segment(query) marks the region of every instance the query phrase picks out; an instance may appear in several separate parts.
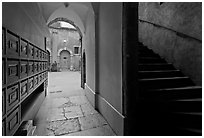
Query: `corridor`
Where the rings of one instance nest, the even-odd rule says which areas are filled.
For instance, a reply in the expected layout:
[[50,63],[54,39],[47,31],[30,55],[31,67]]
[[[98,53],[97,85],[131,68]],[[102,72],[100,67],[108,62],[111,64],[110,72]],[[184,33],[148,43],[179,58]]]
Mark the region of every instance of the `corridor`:
[[78,135],[83,136],[98,136],[102,135],[105,136],[112,135],[116,135],[111,129],[103,117],[91,106],[89,102],[86,98],[84,94],[84,90],[80,88],[80,72],[49,72],[48,89],[47,96],[41,106],[35,118],[34,119],[34,123],[37,127],[34,135],[41,136],[61,136],[65,135],[72,136]]
[[202,136],[202,130],[202,6],[201,2],[121,2],[2,2],[2,128],[2,136],[74,136],[98,136],[102,135],[133,136]]

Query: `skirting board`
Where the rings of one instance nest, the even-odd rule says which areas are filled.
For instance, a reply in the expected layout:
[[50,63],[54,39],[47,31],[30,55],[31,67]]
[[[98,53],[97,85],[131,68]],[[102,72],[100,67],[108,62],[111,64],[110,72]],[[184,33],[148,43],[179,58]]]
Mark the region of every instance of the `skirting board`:
[[107,121],[115,133],[119,136],[123,136],[124,134],[124,116],[120,113],[107,101],[102,97],[100,95],[96,94],[96,98],[97,104],[96,106],[99,111],[104,117]]
[[123,136],[124,134],[124,116],[115,109],[111,104],[98,94],[97,94],[87,85],[85,85],[85,94],[88,99],[91,103],[93,107],[94,107],[101,113],[113,130],[116,134],[116,135]]
[[94,108],[95,106],[95,93],[86,83],[85,85],[85,94],[90,103],[91,103]]

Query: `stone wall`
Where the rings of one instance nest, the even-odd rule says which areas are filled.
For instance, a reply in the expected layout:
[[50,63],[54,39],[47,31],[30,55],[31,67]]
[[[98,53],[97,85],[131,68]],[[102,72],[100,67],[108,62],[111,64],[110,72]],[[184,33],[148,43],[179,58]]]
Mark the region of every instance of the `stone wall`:
[[139,41],[166,59],[168,62],[173,63],[174,66],[182,71],[186,75],[190,77],[197,85],[202,85],[202,3],[169,3],[165,2],[161,4],[157,2],[151,3],[139,3]]
[[[80,54],[76,55],[75,53],[74,55],[74,47],[77,46],[81,47],[80,37],[78,33],[79,32],[73,31],[62,30],[56,29],[50,29],[51,33],[51,45],[48,47],[51,51],[51,64],[55,62],[55,60],[58,64],[59,66],[60,60],[60,56],[59,56],[61,51],[64,50],[70,51],[69,52],[72,57],[71,60],[73,67],[74,70],[80,70],[80,64],[79,66],[80,58]],[[80,53],[80,49],[79,47],[79,51]],[[65,40],[67,41],[64,41]]]

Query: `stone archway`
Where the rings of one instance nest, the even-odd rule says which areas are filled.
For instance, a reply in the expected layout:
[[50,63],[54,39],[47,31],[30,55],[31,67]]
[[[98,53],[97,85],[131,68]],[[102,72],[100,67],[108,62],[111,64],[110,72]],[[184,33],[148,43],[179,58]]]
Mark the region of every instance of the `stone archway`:
[[76,26],[74,22],[66,18],[61,17],[57,17],[59,18],[56,18],[52,20],[48,23],[48,27],[49,27],[54,23],[58,21],[63,21],[68,23],[74,26],[78,32],[81,38],[83,36],[81,31],[79,27],[77,25]]

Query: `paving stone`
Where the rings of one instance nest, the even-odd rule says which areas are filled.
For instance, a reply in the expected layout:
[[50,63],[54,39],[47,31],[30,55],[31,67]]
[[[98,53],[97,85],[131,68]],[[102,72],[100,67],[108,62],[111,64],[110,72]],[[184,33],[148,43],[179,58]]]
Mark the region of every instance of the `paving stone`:
[[46,132],[46,136],[55,136],[54,131],[47,129]]
[[43,107],[40,108],[35,117],[35,124],[39,124],[44,123],[47,121],[48,115],[47,115],[49,112],[49,108],[43,106]]
[[69,97],[70,101],[75,104],[80,105],[88,103],[88,101],[85,96],[71,96],[73,97]]
[[81,126],[81,130],[84,130],[94,128],[105,125],[106,124],[107,124],[106,122],[100,114],[90,114],[92,115],[88,115],[83,117],[79,117],[79,121]]
[[63,113],[64,112],[63,108],[53,108],[49,109],[49,114],[51,115],[52,114]]
[[104,125],[104,126],[99,127],[86,130],[77,132],[64,135],[62,136],[114,136],[116,135],[108,125]]
[[67,119],[72,118],[80,117],[83,116],[82,110],[81,110],[80,106],[73,106],[69,107],[64,107],[64,112]]
[[39,123],[41,124],[36,124],[36,126],[37,126],[35,131],[34,134],[35,135],[39,136],[43,136],[47,135],[46,126],[48,125],[45,123]]
[[70,100],[69,101],[60,106],[60,107],[64,107],[77,106],[77,104],[72,103]]
[[[73,72],[56,72],[58,73],[49,72],[49,77],[48,94],[45,99],[45,100],[40,109],[39,112],[35,118],[35,122],[37,127],[34,135],[42,136],[67,135],[77,135],[81,136],[85,135],[97,135],[112,135],[111,129],[107,124],[100,114],[97,113],[89,103],[89,102],[84,95],[84,90],[80,88],[80,81],[78,81],[78,77],[80,80],[80,74]],[[62,92],[56,93],[49,93],[51,91],[57,91],[62,89]],[[76,116],[80,117],[74,118],[70,118]],[[77,106],[76,108],[71,106]],[[83,114],[84,112],[84,116],[81,116]],[[81,114],[79,111],[81,110]],[[71,107],[73,108],[67,108]],[[66,119],[69,118],[71,119]],[[80,106],[80,110],[79,109]]]
[[98,113],[91,105],[87,103],[88,104],[85,104],[81,105],[82,113],[83,111],[84,116],[92,114],[94,114]]
[[50,122],[48,126],[48,129],[53,130],[56,136],[57,135],[61,135],[70,133],[80,131],[80,127],[79,122],[77,118],[72,119],[59,121]]
[[67,98],[62,97],[64,98],[56,98],[52,99],[51,108],[56,108],[60,107],[64,104],[68,102],[70,100]]
[[55,85],[56,86],[49,87],[49,92],[48,90],[49,93],[59,91],[61,91],[61,88],[60,87]]
[[52,110],[51,108],[47,115],[48,116],[47,121],[55,121],[60,120],[64,120],[67,118],[64,116],[63,109],[64,108],[53,108]]

